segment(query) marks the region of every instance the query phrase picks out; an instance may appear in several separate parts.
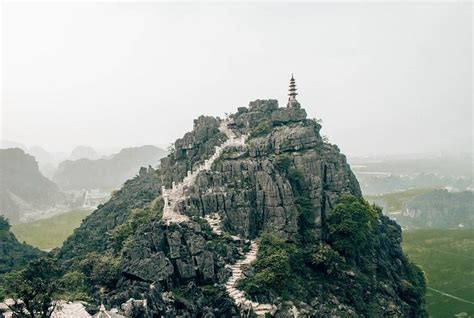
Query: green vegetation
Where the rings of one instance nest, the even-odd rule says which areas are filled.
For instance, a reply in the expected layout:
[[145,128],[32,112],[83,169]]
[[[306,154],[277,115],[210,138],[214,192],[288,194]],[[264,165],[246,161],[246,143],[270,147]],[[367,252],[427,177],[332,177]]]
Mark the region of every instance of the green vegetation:
[[18,224],[12,225],[12,231],[20,241],[25,242],[41,249],[52,249],[61,246],[64,241],[73,233],[74,229],[79,227],[83,219],[93,211],[89,209],[77,209],[56,216],[27,223]]
[[[27,316],[32,317],[49,317],[54,310],[56,301],[59,300],[60,291],[62,288],[60,281],[61,275],[60,270],[56,263],[47,259],[30,262],[23,270],[10,273],[2,277],[2,283],[0,286],[0,295],[3,299],[7,297],[14,299],[20,299],[22,302],[17,302],[9,308],[19,317]],[[29,315],[24,315],[26,311]]]
[[6,217],[0,216],[0,275],[9,271],[19,269],[30,261],[37,259],[44,254],[43,252],[26,244],[23,244],[18,241],[15,236],[10,230],[10,225]]
[[254,128],[250,131],[249,135],[249,139],[260,137],[267,135],[271,132],[273,126],[271,121],[266,120],[261,122]]
[[286,300],[302,296],[306,298],[310,295],[312,290],[310,282],[314,282],[316,280],[304,280],[305,274],[311,274],[305,266],[302,251],[296,244],[287,242],[283,239],[273,234],[265,233],[260,238],[258,254],[257,260],[254,266],[255,274],[247,279],[240,281],[239,288],[253,295],[268,295],[275,294],[282,297]]
[[157,212],[162,210],[162,205],[160,209],[161,201],[155,200],[151,205],[140,209],[136,209],[132,210],[126,221],[119,225],[113,229],[111,238],[114,249],[117,252],[121,251],[122,249],[132,237],[139,227],[152,221],[153,218],[159,219],[161,216],[161,214]]
[[[403,233],[403,248],[409,257],[422,268],[427,279],[428,290],[426,296],[426,304],[427,310],[431,317],[452,317],[456,314],[464,312],[474,317],[474,230],[453,230],[431,229],[408,231]],[[469,301],[467,302],[444,295],[441,292]]]
[[91,294],[92,292],[103,290],[109,290],[115,286],[120,276],[120,264],[121,260],[120,256],[112,255],[108,253],[102,254],[91,252],[82,260],[77,264],[75,268],[70,269],[70,272],[76,272],[81,274],[79,275],[85,275],[82,273],[87,273],[87,276],[84,282],[84,284]]
[[402,210],[404,208],[404,204],[408,201],[422,194],[427,193],[433,191],[433,189],[412,189],[404,191],[398,192],[388,193],[381,195],[369,195],[364,197],[369,201],[379,204],[382,204],[387,212],[398,211]]
[[395,219],[403,227],[407,229],[428,228],[457,228],[461,226],[465,228],[474,228],[474,215],[471,210],[474,205],[474,195],[471,191],[455,192],[449,192],[445,190],[437,189],[413,189],[401,192],[390,193],[374,196],[366,196],[367,200],[379,205],[383,206],[387,214]]
[[[252,273],[249,277],[239,282],[239,288],[245,291],[255,299],[270,300],[280,296],[285,300],[301,300],[307,302],[323,294],[336,296],[341,303],[351,304],[357,312],[373,318],[384,314],[380,304],[386,301],[380,293],[376,299],[372,296],[378,293],[380,284],[391,286],[405,303],[409,304],[412,311],[408,312],[410,317],[424,317],[423,298],[425,287],[423,274],[418,267],[410,263],[399,248],[400,230],[396,224],[381,214],[381,209],[371,205],[363,199],[352,196],[342,196],[329,218],[328,237],[323,241],[311,239],[311,231],[302,232],[301,241],[290,242],[273,234],[265,233],[260,238],[258,254]],[[311,204],[297,196],[297,206],[302,214],[300,222],[304,223],[311,210]],[[391,259],[387,259],[385,246],[393,246]],[[390,263],[395,256],[400,262],[398,266]],[[394,315],[400,314],[399,308],[393,310]]]
[[365,248],[365,244],[371,236],[374,225],[378,218],[379,214],[375,207],[371,206],[368,202],[363,199],[346,195],[341,198],[328,219],[330,240],[333,247],[338,251],[346,255],[352,255],[359,250]]
[[274,165],[276,170],[281,174],[285,174],[289,172],[288,171],[292,163],[292,160],[288,155],[284,154],[285,155],[278,156],[276,160]]
[[85,275],[76,272],[64,273],[56,260],[46,258],[42,258],[26,264],[23,269],[15,271],[2,275],[0,282],[0,299],[10,298],[18,301],[9,306],[15,317],[49,317],[56,307],[59,300],[90,300],[85,293]]

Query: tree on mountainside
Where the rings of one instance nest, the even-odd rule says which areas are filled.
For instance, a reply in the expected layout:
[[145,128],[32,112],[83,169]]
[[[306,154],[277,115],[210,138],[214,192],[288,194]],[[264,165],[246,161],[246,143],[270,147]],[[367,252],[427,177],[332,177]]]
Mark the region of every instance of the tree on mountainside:
[[11,231],[9,221],[4,216],[0,216],[0,275],[10,271],[19,269],[30,261],[37,259],[46,253],[35,248],[24,243],[20,243]]
[[61,270],[55,261],[46,258],[31,262],[22,270],[9,273],[4,276],[2,284],[6,284],[2,292],[2,296],[11,298],[15,300],[14,304],[8,306],[13,313],[13,317],[36,317],[49,318],[56,307],[59,298],[63,290]]
[[374,224],[378,218],[378,211],[364,199],[349,195],[343,195],[328,218],[329,238],[331,245],[339,252],[345,255],[352,255],[364,246],[371,234]]

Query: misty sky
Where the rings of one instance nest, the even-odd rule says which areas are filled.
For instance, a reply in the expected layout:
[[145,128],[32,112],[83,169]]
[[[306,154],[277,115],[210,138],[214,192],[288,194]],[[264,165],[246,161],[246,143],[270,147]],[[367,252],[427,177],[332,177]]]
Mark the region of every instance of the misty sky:
[[286,105],[288,81],[293,71],[299,90],[299,100],[310,116],[323,119],[322,133],[349,155],[414,153],[446,151],[466,152],[472,150],[472,10],[469,4],[430,3],[418,4],[404,2],[396,4],[261,3],[257,4],[82,3],[29,3],[9,3],[4,5],[2,21],[2,98],[1,139],[13,140],[28,145],[40,145],[50,151],[70,151],[75,145],[88,145],[101,149],[149,144],[167,145],[192,128],[192,120],[201,114],[221,116],[255,99],[276,98],[282,106]]

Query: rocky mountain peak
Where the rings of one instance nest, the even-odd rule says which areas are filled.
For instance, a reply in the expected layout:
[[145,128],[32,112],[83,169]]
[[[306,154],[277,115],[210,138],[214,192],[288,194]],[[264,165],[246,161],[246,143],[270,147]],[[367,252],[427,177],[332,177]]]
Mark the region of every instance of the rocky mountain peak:
[[[336,146],[324,143],[319,133],[321,126],[316,121],[306,118],[306,110],[297,108],[279,108],[276,100],[257,100],[250,103],[248,108],[239,108],[237,113],[230,115],[229,128],[238,136],[247,136],[246,147],[242,149],[225,149],[221,156],[214,164],[211,170],[199,175],[195,184],[187,189],[187,199],[181,203],[180,209],[185,214],[191,216],[200,216],[219,211],[223,214],[223,221],[227,231],[250,238],[255,237],[260,233],[269,230],[293,237],[298,233],[298,215],[294,186],[299,187],[299,196],[310,198],[310,203],[314,210],[311,221],[321,232],[324,228],[324,219],[341,195],[345,193],[361,196],[360,188],[345,159]],[[166,186],[170,187],[172,182],[178,183],[197,165],[212,155],[214,147],[223,142],[227,137],[218,130],[220,119],[211,117],[200,117],[195,123],[194,130],[175,142],[175,151],[161,162],[162,176]]]
[[[416,271],[412,270],[400,248],[400,228],[363,201],[359,185],[349,166],[337,146],[326,143],[320,135],[321,126],[317,121],[307,118],[305,110],[298,107],[279,108],[276,100],[256,100],[224,119],[203,115],[195,120],[193,130],[174,142],[174,150],[161,160],[160,169],[142,169],[137,177],[128,181],[109,201],[88,217],[58,253],[58,257],[80,271],[107,268],[108,280],[98,278],[95,283],[105,292],[107,302],[112,306],[119,306],[130,315],[132,308],[144,316],[238,316],[250,311],[259,316],[296,314],[353,316],[357,313],[381,315],[390,313],[411,315],[421,313],[418,294],[397,295],[402,279],[415,286],[422,283]],[[344,212],[340,202],[369,218],[362,225],[370,237],[367,241],[369,248],[356,258],[349,253],[346,260],[331,245],[330,220]],[[343,293],[349,278],[353,287],[372,291],[357,298]],[[290,289],[274,287],[282,277],[287,277]],[[383,309],[372,311],[371,306],[365,307],[364,301],[377,302]],[[383,266],[380,278],[372,269]],[[396,265],[387,265],[396,260]]]

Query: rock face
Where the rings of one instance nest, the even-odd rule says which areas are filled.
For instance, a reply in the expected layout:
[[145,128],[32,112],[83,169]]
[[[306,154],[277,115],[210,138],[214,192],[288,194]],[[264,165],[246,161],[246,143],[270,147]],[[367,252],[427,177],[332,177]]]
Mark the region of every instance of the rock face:
[[[248,136],[244,147],[227,147],[209,169],[199,172],[194,182],[184,189],[185,197],[175,206],[187,220],[177,224],[161,221],[164,203],[161,186],[170,189],[213,155],[216,147],[224,143],[229,137],[219,129],[222,119],[202,116],[195,120],[193,130],[174,143],[174,151],[162,159],[159,170],[143,169],[138,177],[129,181],[109,201],[88,217],[56,254],[70,267],[81,270],[82,259],[114,256],[118,261],[116,279],[101,285],[107,305],[118,307],[123,304],[129,312],[140,312],[135,316],[186,316],[227,317],[244,315],[243,309],[235,306],[225,287],[233,273],[244,274],[234,265],[241,263],[249,251],[255,254],[255,247],[249,242],[267,231],[284,238],[289,242],[301,242],[309,227],[315,240],[323,240],[328,234],[327,219],[340,197],[345,194],[361,197],[359,185],[350,168],[337,146],[325,143],[319,133],[321,126],[315,120],[307,119],[303,108],[278,108],[277,100],[257,100],[230,116],[228,128],[237,136]],[[333,299],[318,299],[314,303],[302,305],[310,308],[306,312],[340,315],[354,311],[349,303],[334,307]],[[384,246],[380,258],[388,262],[393,261],[390,256],[398,253],[400,244],[396,246]],[[285,317],[298,310],[293,306],[283,306],[280,302],[276,316]],[[216,226],[210,219],[210,215],[217,215],[220,220],[218,230],[209,228],[209,224]],[[396,231],[392,230],[395,243],[399,240]],[[380,228],[381,235],[392,235],[383,232],[387,227]]]
[[[208,311],[217,316],[229,316],[236,315],[238,311],[226,293],[223,284],[230,275],[224,264],[235,261],[247,246],[244,242],[236,241],[229,237],[219,237],[211,231],[206,222],[195,222],[191,221],[179,225],[175,224],[167,226],[160,222],[155,222],[141,229],[136,235],[133,243],[124,250],[121,265],[121,271],[124,278],[120,283],[120,287],[109,300],[113,304],[121,304],[132,298],[141,300],[144,296],[150,306],[147,310],[147,315],[163,315],[172,316],[190,314],[195,315]],[[210,293],[209,297],[205,297],[206,293]]]
[[[238,113],[232,116],[235,124],[235,130],[242,134],[247,134],[262,121],[271,121],[274,127],[269,134],[248,140],[246,151],[228,149],[210,172],[200,175],[195,186],[188,190],[188,199],[180,209],[187,215],[202,216],[219,210],[224,216],[224,222],[226,230],[247,238],[255,238],[259,233],[267,231],[278,232],[292,239],[298,232],[298,214],[295,203],[295,196],[288,173],[292,172],[300,177],[300,191],[311,200],[314,211],[312,218],[317,227],[322,230],[324,227],[323,220],[341,194],[348,193],[361,197],[360,188],[345,159],[336,146],[324,143],[319,133],[320,125],[314,121],[305,119],[304,109],[278,108],[275,100],[265,101],[260,100],[250,103],[249,110],[240,108]],[[287,124],[281,124],[282,113]],[[279,168],[283,160],[286,167]],[[173,179],[180,179],[177,174]]]

